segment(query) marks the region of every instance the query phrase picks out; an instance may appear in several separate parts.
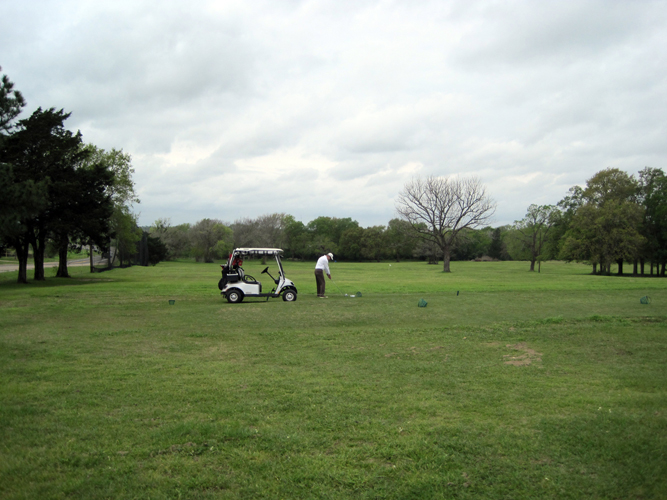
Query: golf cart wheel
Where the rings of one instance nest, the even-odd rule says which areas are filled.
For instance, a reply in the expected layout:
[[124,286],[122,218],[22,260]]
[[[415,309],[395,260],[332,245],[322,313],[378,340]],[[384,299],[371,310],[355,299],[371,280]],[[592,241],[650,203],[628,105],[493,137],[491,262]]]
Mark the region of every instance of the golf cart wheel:
[[292,302],[296,301],[297,297],[297,293],[293,290],[288,290],[283,293],[283,300],[287,302]]
[[243,298],[243,294],[240,290],[236,289],[231,289],[233,290],[228,291],[226,295],[226,297],[229,303],[238,303],[242,302]]

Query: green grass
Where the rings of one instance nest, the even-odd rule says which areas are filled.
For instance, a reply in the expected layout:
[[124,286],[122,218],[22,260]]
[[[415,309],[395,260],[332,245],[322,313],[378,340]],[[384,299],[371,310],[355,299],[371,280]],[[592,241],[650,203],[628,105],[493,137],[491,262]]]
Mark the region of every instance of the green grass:
[[[232,306],[221,298],[217,289],[219,265],[177,262],[91,274],[84,268],[70,268],[73,279],[48,278],[46,282],[17,286],[15,273],[0,273],[0,498],[9,498],[520,498],[667,498],[667,279],[589,276],[590,268],[573,264],[544,263],[540,274],[527,272],[527,263],[453,263],[451,275],[423,263],[330,264],[335,284],[327,280],[328,301],[315,298],[314,263],[283,263],[300,291],[296,303],[250,299]],[[260,262],[245,262],[246,272],[268,284]],[[639,304],[645,294],[653,298],[650,305]],[[421,297],[429,302],[426,308],[416,307]],[[361,291],[362,298],[343,297]]]

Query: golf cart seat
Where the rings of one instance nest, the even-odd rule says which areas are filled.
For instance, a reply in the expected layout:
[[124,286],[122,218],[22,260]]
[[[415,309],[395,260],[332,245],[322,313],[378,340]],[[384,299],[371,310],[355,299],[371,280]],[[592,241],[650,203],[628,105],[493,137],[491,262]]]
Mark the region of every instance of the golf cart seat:
[[237,269],[238,279],[248,284],[259,284],[255,278],[249,275],[246,275],[242,267],[238,267]]
[[242,281],[248,284],[261,284],[252,276],[243,274]]

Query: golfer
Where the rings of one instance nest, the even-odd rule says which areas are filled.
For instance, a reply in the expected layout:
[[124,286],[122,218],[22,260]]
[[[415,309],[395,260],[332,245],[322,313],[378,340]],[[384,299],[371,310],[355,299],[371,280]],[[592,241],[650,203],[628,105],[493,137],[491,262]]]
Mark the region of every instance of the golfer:
[[325,294],[325,290],[326,282],[325,284],[324,274],[326,274],[330,280],[331,276],[328,263],[334,257],[332,253],[328,253],[328,254],[321,256],[317,261],[315,269],[315,274],[317,289],[317,296],[320,298],[327,298]]

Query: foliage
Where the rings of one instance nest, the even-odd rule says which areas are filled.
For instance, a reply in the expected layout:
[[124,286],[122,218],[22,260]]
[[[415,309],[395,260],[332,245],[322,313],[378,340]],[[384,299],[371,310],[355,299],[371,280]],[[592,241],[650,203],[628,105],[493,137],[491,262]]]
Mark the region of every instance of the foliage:
[[[99,194],[96,187],[86,186],[87,191],[74,193],[78,184],[96,182],[84,172],[78,172],[77,168],[85,154],[81,150],[81,133],[74,134],[64,128],[64,121],[70,116],[62,110],[57,111],[52,108],[44,112],[40,107],[29,118],[19,121],[17,130],[4,140],[0,152],[0,161],[13,165],[13,181],[20,184],[30,181],[43,185],[44,191],[43,209],[29,219],[17,219],[18,224],[23,228],[22,234],[15,238],[17,252],[23,252],[28,243],[32,246],[35,264],[34,279],[44,280],[44,255],[47,239],[54,233],[61,239],[72,231],[73,205],[85,203]],[[21,213],[27,213],[18,206],[15,211],[15,218]],[[21,270],[18,279],[23,282]]]
[[286,256],[293,258],[303,259],[306,258],[308,245],[308,233],[305,225],[301,221],[297,221],[292,215],[286,215],[284,221],[284,239],[286,247]]
[[396,218],[390,220],[386,229],[386,238],[387,257],[398,261],[412,258],[414,252],[417,244],[417,239],[411,225],[406,221]]
[[346,229],[342,234],[338,245],[337,258],[349,261],[359,261],[363,260],[362,247],[362,242],[364,233],[364,229],[361,227]]
[[214,219],[203,219],[189,228],[189,237],[192,244],[192,252],[197,261],[212,262],[214,258],[222,258],[228,254],[233,248],[233,233],[231,229],[218,220]]
[[86,166],[98,165],[111,172],[113,181],[107,188],[106,193],[110,198],[113,206],[113,214],[110,219],[111,228],[115,238],[115,242],[121,266],[128,262],[134,257],[138,250],[137,243],[141,240],[142,232],[137,226],[137,217],[133,213],[133,205],[141,202],[135,192],[132,176],[134,172],[130,155],[114,148],[108,151],[91,144],[81,147],[86,155]]
[[255,219],[245,218],[237,220],[230,226],[233,232],[233,247],[281,248],[284,244],[285,239],[284,234],[287,215],[281,213],[261,215]]
[[507,246],[503,239],[503,228],[499,227],[492,230],[490,238],[491,238],[487,251],[488,256],[496,260],[507,260],[511,258],[507,250]]
[[11,133],[14,127],[13,122],[21,112],[26,103],[20,91],[14,89],[14,83],[10,81],[7,75],[3,75],[0,84],[0,144],[4,135]]
[[168,227],[165,233],[160,235],[160,239],[164,242],[168,250],[168,254],[170,259],[189,257],[192,250],[192,244],[189,237],[191,225],[186,223],[175,226]]
[[485,255],[499,260],[502,255],[502,244],[499,227],[497,233],[498,257],[492,257],[491,252],[493,249],[495,231],[490,228],[485,228],[478,230],[470,229],[466,228],[460,232],[458,237],[452,250],[452,260],[472,260],[484,257]]
[[667,260],[667,177],[661,169],[652,169],[648,167],[639,172],[639,197],[645,209],[642,223],[643,234],[646,239],[646,244],[642,253],[642,258],[647,258],[652,261],[663,264],[661,274],[665,276],[665,264]]
[[609,273],[611,264],[618,261],[636,259],[645,241],[639,230],[642,219],[642,209],[637,202],[638,185],[632,176],[617,169],[607,169],[597,173],[587,181],[587,187],[581,193],[581,203],[576,209],[564,238],[560,254],[561,258],[583,262],[590,262],[595,267],[600,264],[601,272]]
[[147,236],[147,243],[148,255],[149,263],[154,266],[163,261],[167,260],[168,255],[168,251],[167,247],[160,238],[151,236],[149,233]]
[[138,228],[136,215],[132,213],[124,206],[120,206],[115,208],[112,214],[111,223],[115,235],[116,249],[116,254],[121,267],[130,263],[132,258],[137,254],[138,249],[137,244],[142,238],[142,230]]
[[109,152],[92,144],[88,144],[82,147],[87,153],[85,162],[85,166],[101,165],[112,172],[114,181],[107,191],[110,196],[115,207],[125,206],[130,211],[135,203],[139,205],[140,201],[135,191],[132,176],[134,172],[132,165],[131,155],[120,150],[112,148]]
[[528,207],[526,215],[523,219],[514,223],[513,228],[513,236],[518,242],[521,249],[525,251],[530,262],[530,271],[535,271],[535,262],[539,260],[544,260],[543,249],[547,240],[549,232],[557,220],[558,209],[556,207],[549,205],[540,206],[533,204]]
[[12,165],[0,162],[0,242],[5,246],[14,248],[18,261],[18,283],[27,283],[27,266],[29,251],[28,224],[36,218],[47,208],[48,184],[48,179],[35,180],[27,178],[18,178],[15,174]]

